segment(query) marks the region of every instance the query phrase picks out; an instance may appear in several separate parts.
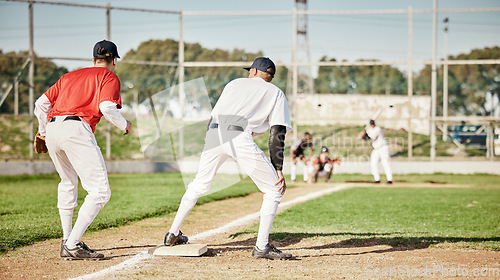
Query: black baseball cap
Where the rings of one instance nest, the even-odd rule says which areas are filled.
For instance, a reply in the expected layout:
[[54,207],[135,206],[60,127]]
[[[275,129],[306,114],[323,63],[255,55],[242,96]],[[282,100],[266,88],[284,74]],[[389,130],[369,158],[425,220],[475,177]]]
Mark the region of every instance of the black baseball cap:
[[[273,77],[274,77],[276,70],[275,64],[274,64],[272,60],[266,57],[259,57],[254,60],[254,61],[250,67],[243,68],[246,70],[249,70],[253,68],[269,74]],[[267,69],[269,68],[273,68],[269,71]]]
[[321,153],[328,152],[329,152],[328,148],[326,146],[322,146],[321,151]]
[[369,123],[371,125],[375,125],[375,121],[374,120],[370,120]]
[[[93,56],[96,58],[114,57],[121,58],[118,54],[117,47],[113,42],[105,40],[96,43],[93,50]],[[99,54],[98,51],[99,48],[103,48],[107,51],[103,54]]]

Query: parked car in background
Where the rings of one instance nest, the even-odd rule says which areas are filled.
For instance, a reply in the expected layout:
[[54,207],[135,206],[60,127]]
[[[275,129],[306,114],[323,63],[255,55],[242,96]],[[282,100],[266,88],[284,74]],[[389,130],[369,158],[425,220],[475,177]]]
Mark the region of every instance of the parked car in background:
[[487,136],[487,131],[483,126],[479,125],[467,125],[464,124],[460,125],[454,125],[449,127],[449,132],[448,136],[450,141],[457,141],[461,144],[469,146],[472,146],[480,148],[485,148],[486,144]]

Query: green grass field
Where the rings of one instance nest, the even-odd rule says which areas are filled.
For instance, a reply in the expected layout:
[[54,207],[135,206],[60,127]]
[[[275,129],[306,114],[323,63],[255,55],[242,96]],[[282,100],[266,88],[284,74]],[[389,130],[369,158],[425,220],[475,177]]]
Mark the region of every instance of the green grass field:
[[[500,176],[490,175],[457,175],[436,174],[432,175],[413,175],[395,176],[395,182],[422,183],[435,182],[438,188],[355,188],[342,191],[295,206],[282,213],[275,219],[271,239],[301,238],[312,236],[330,236],[348,243],[369,241],[388,245],[407,244],[433,244],[445,242],[458,243],[468,246],[500,250]],[[3,252],[38,241],[62,236],[57,207],[56,209],[58,176],[54,174],[33,176],[0,176],[0,251]],[[149,217],[161,216],[176,211],[185,189],[181,175],[177,173],[158,173],[154,174],[109,174],[112,191],[111,199],[88,229],[92,231],[122,225]],[[234,186],[201,198],[199,204],[230,197],[243,196],[258,190],[248,178]],[[371,181],[370,175],[335,175],[334,182],[348,182]],[[439,183],[457,184],[456,188],[439,188]],[[78,203],[82,205],[86,192],[80,188]],[[255,233],[257,229],[255,225],[244,231]]]
[[[60,238],[62,234],[57,206],[57,186],[60,178],[55,174],[53,175],[23,176],[0,176],[0,253],[35,242],[51,238]],[[101,211],[89,228],[91,231],[123,225],[129,222],[162,215],[176,211],[185,190],[182,178],[179,173],[158,173],[156,174],[110,174],[109,179],[112,192],[111,199]],[[245,195],[258,190],[251,180],[247,179],[230,188],[200,198],[198,202],[200,204],[232,197]],[[80,207],[83,202],[86,193],[80,185],[78,203]]]
[[[298,239],[316,236],[324,236],[331,240],[342,240],[340,245],[380,245],[423,247],[441,243],[451,243],[466,247],[500,250],[500,176],[488,175],[457,175],[436,174],[432,175],[416,175],[396,176],[395,182],[414,182],[416,187],[377,188],[357,187],[328,195],[293,207],[280,214],[273,225],[271,239]],[[335,180],[355,181],[362,180],[362,175],[355,176],[343,175]],[[419,182],[429,182],[438,183],[436,188],[417,187]],[[253,225],[241,233],[256,233],[258,229],[256,225]],[[456,187],[439,187],[439,183],[456,184]]]

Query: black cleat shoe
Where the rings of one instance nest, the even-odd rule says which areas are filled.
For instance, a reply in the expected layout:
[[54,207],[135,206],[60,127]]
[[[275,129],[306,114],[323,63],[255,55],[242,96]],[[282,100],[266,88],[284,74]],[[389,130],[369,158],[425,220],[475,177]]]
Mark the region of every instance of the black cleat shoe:
[[387,184],[392,184],[393,182],[392,181],[388,181]]
[[172,233],[168,232],[165,236],[164,241],[164,245],[167,246],[173,246],[181,244],[185,244],[187,243],[189,239],[188,237],[183,235],[181,231],[178,232],[180,233],[176,236]]
[[96,260],[104,258],[104,254],[98,253],[91,249],[85,244],[82,242],[80,242],[76,244],[76,248],[72,249],[68,249],[66,245],[63,245],[61,256],[62,257],[69,259],[92,259]]
[[66,246],[64,246],[67,240],[68,239],[63,239],[61,243],[61,247],[60,254],[61,257],[64,257],[64,247]]
[[379,184],[381,182],[379,181],[375,181],[371,183],[375,184]]
[[292,254],[288,253],[285,253],[280,250],[276,248],[272,245],[268,243],[266,246],[267,247],[263,250],[259,250],[255,245],[252,253],[252,257],[257,258],[278,259],[288,259],[292,258]]

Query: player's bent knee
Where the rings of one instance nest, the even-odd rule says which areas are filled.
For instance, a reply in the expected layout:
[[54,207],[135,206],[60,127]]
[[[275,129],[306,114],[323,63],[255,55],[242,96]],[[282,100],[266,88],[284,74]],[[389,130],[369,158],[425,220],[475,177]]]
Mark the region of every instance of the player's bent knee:
[[272,201],[278,203],[280,203],[282,199],[282,194],[279,192],[273,192],[269,193],[265,193],[264,196],[264,200]]
[[94,193],[89,193],[85,199],[85,201],[88,201],[96,205],[101,209],[105,206],[110,199],[111,195],[111,193],[109,190],[108,192],[104,192],[102,193],[98,192]]
[[102,209],[107,203],[110,199],[110,195],[104,195],[102,196],[97,200],[96,205],[100,208],[98,209]]
[[182,200],[193,201],[198,201],[196,200],[200,197],[199,196],[196,192],[192,191],[189,191],[189,188],[185,193],[182,198]]
[[98,203],[96,204],[100,211],[101,210],[102,210],[106,204],[108,202],[104,203]]
[[183,199],[196,201],[199,197],[208,192],[210,186],[200,185],[202,184],[196,184],[192,182],[188,185],[188,187],[183,197]]
[[71,210],[75,209],[78,205],[79,204],[75,202],[73,203],[58,202],[57,204],[57,208],[63,210]]
[[325,163],[324,169],[326,172],[330,172],[333,168],[332,164],[328,163],[326,165]]

